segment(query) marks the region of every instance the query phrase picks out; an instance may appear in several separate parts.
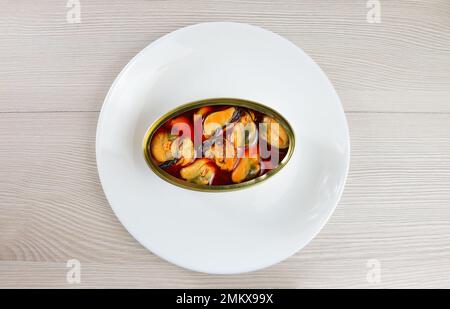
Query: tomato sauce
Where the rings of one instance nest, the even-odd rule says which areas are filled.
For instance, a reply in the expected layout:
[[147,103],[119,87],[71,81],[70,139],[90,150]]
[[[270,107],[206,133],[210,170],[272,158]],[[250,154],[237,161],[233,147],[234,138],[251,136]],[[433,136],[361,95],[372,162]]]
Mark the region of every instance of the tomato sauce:
[[[189,110],[168,120],[159,127],[152,136],[161,133],[166,134],[169,141],[164,146],[161,151],[165,150],[169,159],[165,162],[158,162],[153,155],[153,151],[158,151],[158,149],[152,149],[151,142],[148,143],[147,150],[154,163],[167,173],[175,177],[186,181],[214,186],[237,184],[233,179],[232,175],[237,167],[246,169],[238,164],[243,158],[247,158],[250,145],[246,144],[239,148],[245,155],[241,158],[237,158],[238,147],[230,141],[229,133],[237,123],[242,122],[245,116],[246,121],[251,122],[255,125],[257,132],[255,133],[257,137],[252,146],[256,147],[257,161],[252,163],[253,173],[238,182],[247,181],[261,176],[278,166],[288,153],[288,147],[278,148],[270,145],[270,141],[276,139],[277,137],[286,139],[285,128],[280,125],[280,132],[272,130],[270,138],[266,136],[265,143],[268,152],[274,151],[278,151],[278,157],[276,161],[266,158],[261,158],[260,142],[262,137],[258,134],[261,123],[267,124],[267,119],[273,119],[261,112],[244,107],[225,105],[213,105]],[[211,144],[214,145],[213,141],[224,142],[222,141],[229,140],[229,145],[233,145],[236,158],[230,158],[236,162],[234,168],[230,170],[221,169],[216,163],[216,157],[210,157],[206,158],[207,165],[214,170],[214,175],[206,180],[201,179],[194,173],[195,178],[190,179],[186,179],[181,176],[181,171],[191,165],[197,160],[205,157],[204,148]],[[221,119],[221,114],[215,114],[209,118],[220,119],[216,126],[221,126],[215,132],[213,136],[206,136],[204,129],[208,116],[219,112],[225,114]],[[187,138],[191,140],[183,144],[183,151],[179,150],[182,154],[187,154],[182,162],[173,155],[174,147],[172,146],[173,140],[180,137]],[[189,147],[193,147],[193,157],[191,158],[191,153]],[[159,146],[156,142],[154,148]],[[194,124],[195,120],[199,123]],[[206,184],[201,181],[209,182]],[[169,147],[172,153],[169,152]]]

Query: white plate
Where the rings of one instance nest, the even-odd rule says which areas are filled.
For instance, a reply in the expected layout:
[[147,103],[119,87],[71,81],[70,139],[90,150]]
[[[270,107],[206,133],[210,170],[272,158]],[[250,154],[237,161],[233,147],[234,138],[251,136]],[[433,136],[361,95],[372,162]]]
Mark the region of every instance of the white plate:
[[[324,73],[303,51],[282,37],[261,28],[244,24],[223,22],[199,24],[177,30],[152,43],[130,61],[114,82],[106,98],[99,117],[96,145],[97,164],[102,185],[107,198],[118,218],[130,233],[144,246],[157,255],[175,264],[196,271],[225,274],[252,271],[274,264],[288,257],[306,245],[322,228],[334,210],[343,190],[349,165],[349,141],[347,123],[339,98]],[[181,104],[202,99],[219,97],[233,97],[259,102],[275,109],[292,125],[296,138],[296,146],[290,161],[279,173],[257,185],[235,192],[198,192],[180,188],[162,180],[150,170],[144,159],[141,146],[147,128],[162,115]]]

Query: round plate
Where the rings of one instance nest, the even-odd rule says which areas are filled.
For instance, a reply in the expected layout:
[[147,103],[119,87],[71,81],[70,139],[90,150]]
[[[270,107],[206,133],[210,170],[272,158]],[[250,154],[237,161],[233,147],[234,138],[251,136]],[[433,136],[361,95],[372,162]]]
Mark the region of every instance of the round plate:
[[[185,268],[208,273],[226,274],[253,271],[276,263],[288,257],[306,245],[322,228],[334,210],[342,193],[349,165],[349,141],[347,123],[339,98],[324,73],[303,51],[282,37],[261,28],[244,24],[223,22],[199,24],[180,29],[165,36],[152,43],[131,60],[114,82],[106,98],[100,114],[97,130],[96,149],[97,163],[101,182],[108,201],[122,224],[141,244],[160,257]],[[142,142],[148,127],[165,113],[185,103],[205,99],[222,97],[244,99],[261,103],[278,111],[291,125],[295,135],[296,145],[290,161],[274,176],[259,184],[242,190],[227,192],[199,192],[181,188],[162,180],[147,166],[142,151]]]

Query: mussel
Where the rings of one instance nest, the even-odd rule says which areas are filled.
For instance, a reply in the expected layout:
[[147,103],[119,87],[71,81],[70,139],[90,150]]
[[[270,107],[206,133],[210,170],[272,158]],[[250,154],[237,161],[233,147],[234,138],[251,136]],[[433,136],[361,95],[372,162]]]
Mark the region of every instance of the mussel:
[[214,160],[216,164],[221,170],[230,171],[236,166],[237,160],[236,152],[233,144],[226,139],[219,139],[213,144],[208,148],[204,152],[206,157]]
[[221,111],[214,112],[210,114],[206,117],[204,121],[203,126],[204,136],[208,137],[212,136],[217,130],[222,128],[228,124],[238,120],[240,116],[240,109],[233,107],[228,108]]
[[155,159],[161,168],[165,168],[169,167],[174,164],[184,166],[190,164],[194,159],[194,147],[193,143],[189,138],[179,137],[172,135],[165,131],[159,131],[153,138],[150,146],[152,154]]
[[237,148],[252,145],[256,143],[258,136],[258,132],[257,127],[254,121],[255,117],[253,112],[242,112],[239,120],[233,125],[231,133],[231,139],[233,143]]
[[173,142],[171,148],[172,153],[174,157],[179,160],[175,163],[178,165],[185,166],[193,162],[194,160],[194,145],[191,139],[190,138],[186,138],[178,137]]
[[202,117],[211,112],[214,110],[211,106],[205,106],[200,108],[193,114],[198,115],[202,116]]
[[248,180],[257,176],[259,173],[261,169],[258,158],[254,158],[244,157],[239,160],[239,161],[236,167],[231,174],[231,178],[234,183],[239,183],[243,181]]
[[180,176],[184,179],[188,181],[196,184],[205,185],[211,185],[215,175],[216,171],[216,167],[208,159],[204,158],[202,159],[198,159],[190,165],[185,167],[180,170]]
[[156,161],[160,164],[167,161],[174,159],[171,149],[172,142],[177,138],[171,135],[164,131],[161,131],[156,134],[152,138],[150,147],[152,155]]
[[280,149],[286,149],[289,145],[289,138],[285,128],[281,125],[274,119],[268,116],[264,116],[260,125],[264,126],[260,133],[260,137],[267,141],[267,143],[271,145]]

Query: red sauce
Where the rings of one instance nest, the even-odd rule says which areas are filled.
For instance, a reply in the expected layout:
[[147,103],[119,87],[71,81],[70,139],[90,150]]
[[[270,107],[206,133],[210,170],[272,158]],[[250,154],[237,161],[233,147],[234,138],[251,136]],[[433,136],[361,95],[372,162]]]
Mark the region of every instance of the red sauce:
[[[194,137],[198,136],[203,143],[209,139],[203,133],[203,124],[206,117],[212,113],[223,111],[231,107],[228,105],[215,105],[202,108],[205,113],[201,116],[197,115],[197,119],[201,119],[202,126],[196,133],[194,130],[194,115],[199,112],[199,108],[197,108],[187,111],[182,114],[168,120],[159,127],[153,135],[154,136],[159,132],[163,132],[170,133],[174,129],[180,133],[172,138],[188,133],[182,129],[188,127],[190,131],[189,137],[194,143]],[[273,149],[279,151],[278,161],[272,163],[270,158],[261,158],[260,147],[260,137],[256,142],[260,169],[258,173],[254,175],[251,179],[262,176],[271,170],[277,167],[287,154],[289,148],[279,149]],[[181,169],[187,167],[176,163],[176,159],[170,164],[166,164],[156,161],[153,156],[150,148],[151,142],[149,142],[147,150],[154,163],[169,174],[177,178],[184,180],[180,174]],[[211,186],[236,184],[232,180],[231,175],[233,171],[222,170],[218,166],[210,184]],[[251,112],[254,116],[252,119],[258,129],[265,115],[258,111],[247,108],[239,107],[235,107],[239,112],[241,116],[246,112]],[[211,165],[217,166],[214,159],[208,159]],[[222,130],[222,135],[218,134],[215,136],[225,138],[225,130]],[[235,121],[228,126],[230,126],[241,118],[240,117]],[[271,151],[271,146],[268,144],[268,150]],[[203,152],[198,154],[203,157]],[[248,151],[248,145],[244,148]],[[250,179],[245,179],[246,182]]]

